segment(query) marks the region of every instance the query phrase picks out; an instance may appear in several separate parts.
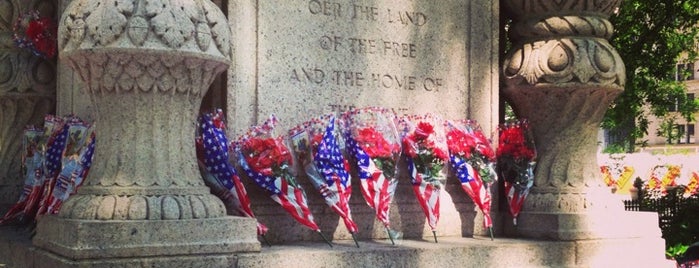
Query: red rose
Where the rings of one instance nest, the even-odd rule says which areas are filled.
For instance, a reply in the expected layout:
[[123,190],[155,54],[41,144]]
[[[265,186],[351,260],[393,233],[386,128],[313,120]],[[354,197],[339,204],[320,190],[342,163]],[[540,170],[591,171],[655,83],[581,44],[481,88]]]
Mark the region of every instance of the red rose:
[[433,148],[433,152],[436,157],[437,158],[445,161],[449,158],[447,152],[439,148]]
[[434,128],[430,123],[424,122],[420,121],[422,122],[419,122],[414,132],[414,136],[415,140],[424,140],[428,138],[433,132],[434,134]]
[[34,48],[48,58],[52,58],[56,52],[56,45],[54,37],[55,36],[53,24],[51,18],[41,18],[34,20],[30,21],[27,28],[25,32],[26,37],[31,41]]
[[518,161],[524,160],[529,161],[533,159],[536,155],[535,151],[525,137],[525,132],[524,127],[518,126],[511,126],[501,131],[499,144],[497,152],[497,157],[509,156]]
[[245,141],[243,145],[246,160],[252,169],[265,175],[273,175],[272,173],[273,167],[277,167],[286,164],[291,165],[292,160],[291,155],[287,147],[279,139],[271,138],[262,139],[254,138]]
[[375,129],[371,127],[367,127],[359,130],[358,134],[356,139],[359,145],[369,156],[373,158],[380,157],[391,157],[394,153],[399,151],[400,148],[399,145],[390,143],[384,138],[382,134]]
[[408,136],[403,139],[403,148],[406,155],[412,158],[416,157],[417,153],[416,151],[416,147],[418,146],[415,140],[413,140],[413,135],[409,136]]
[[455,130],[450,130],[447,134],[447,145],[450,153],[455,154],[462,155],[468,158],[470,157],[470,148],[475,147],[475,141],[469,137],[462,131],[454,129]]
[[318,152],[318,148],[323,139],[323,134],[315,134],[311,139],[311,145],[312,151],[314,155]]

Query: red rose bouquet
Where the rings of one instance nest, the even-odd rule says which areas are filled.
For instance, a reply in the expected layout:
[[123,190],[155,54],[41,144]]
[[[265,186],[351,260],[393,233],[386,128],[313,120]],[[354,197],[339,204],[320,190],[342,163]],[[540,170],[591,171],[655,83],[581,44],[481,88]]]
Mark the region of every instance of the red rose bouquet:
[[[198,133],[195,140],[198,163],[206,185],[211,188],[213,193],[223,201],[228,211],[228,213],[232,215],[256,218],[251,208],[251,204],[246,190],[242,182],[230,160],[228,141],[225,132],[226,127],[222,110],[218,109],[213,113],[206,113],[199,117]],[[264,239],[268,228],[263,224],[257,221],[257,234]]]
[[43,129],[32,127],[25,129],[23,143],[22,168],[25,178],[25,183],[23,191],[17,203],[0,219],[0,223],[16,220],[23,222],[31,221],[38,215],[58,213],[62,203],[70,196],[75,193],[86,177],[90,168],[95,145],[94,133],[89,124],[74,116],[63,118],[50,115],[45,116]]
[[19,16],[13,25],[13,32],[12,39],[18,47],[29,49],[33,54],[47,59],[51,59],[56,55],[57,45],[57,28],[53,20],[49,17],[41,17],[38,11],[32,11],[20,16]]
[[251,179],[259,186],[268,191],[272,199],[281,205],[295,220],[319,233],[324,240],[331,246],[330,242],[322,234],[308,206],[305,193],[301,186],[297,183],[293,166],[293,158],[289,148],[285,143],[285,136],[275,135],[274,130],[277,123],[276,117],[272,116],[261,125],[252,127],[249,132],[238,140],[236,146],[238,157],[238,163],[247,175]]
[[349,202],[352,193],[349,164],[342,154],[340,145],[339,132],[336,127],[334,115],[327,115],[310,120],[301,125],[296,127],[289,131],[289,137],[293,153],[300,169],[304,170],[313,185],[320,193],[329,207],[342,218],[347,229],[350,233],[358,246],[355,235],[358,231],[358,227],[352,218]]
[[79,118],[74,116],[68,116],[65,120],[61,130],[55,133],[49,140],[46,158],[45,185],[39,205],[37,215],[42,215],[48,213],[53,214],[57,213],[62,203],[81,185],[88,173],[94,151],[95,143],[95,139],[90,125]]
[[403,155],[406,161],[414,191],[432,230],[436,243],[436,227],[439,217],[440,192],[446,179],[445,168],[448,161],[448,151],[442,121],[431,115],[424,116],[404,116],[399,122],[398,128],[401,133],[402,141]]
[[383,223],[388,232],[390,240],[394,243],[392,232],[389,227],[389,211],[397,183],[396,175],[397,169],[396,164],[399,157],[401,148],[395,125],[397,118],[392,111],[381,108],[370,107],[362,109],[349,111],[343,114],[343,129],[347,150],[357,168],[363,196],[368,205],[375,210],[377,219]]
[[84,126],[75,127],[74,125],[71,129],[72,137],[78,137],[77,139],[69,138],[67,148],[62,161],[62,168],[56,180],[51,193],[51,198],[47,199],[46,214],[57,214],[61,206],[71,195],[75,194],[77,190],[83,183],[89,172],[96,144],[95,132],[92,129],[82,128]]
[[471,198],[474,202],[484,214],[484,227],[489,229],[492,239],[492,220],[490,215],[491,203],[491,198],[490,187],[495,180],[497,180],[497,176],[494,170],[495,154],[491,147],[490,142],[481,131],[480,127],[475,121],[467,120],[459,121],[446,121],[446,130],[447,144],[449,151],[450,164],[456,176],[461,182],[462,188]]
[[497,149],[498,169],[500,175],[504,178],[505,190],[508,201],[510,214],[513,218],[514,225],[517,225],[517,217],[523,205],[525,199],[534,183],[534,168],[536,164],[535,160],[536,152],[527,121],[518,121],[512,123],[504,124],[499,127],[499,144]]
[[[25,208],[38,204],[39,194],[43,185],[43,166],[45,159],[45,154],[46,138],[43,129],[30,126],[25,128],[23,138],[22,165],[21,169],[25,179],[23,190],[18,200],[6,213],[0,220],[0,224],[22,217]],[[30,219],[26,216],[25,220]]]

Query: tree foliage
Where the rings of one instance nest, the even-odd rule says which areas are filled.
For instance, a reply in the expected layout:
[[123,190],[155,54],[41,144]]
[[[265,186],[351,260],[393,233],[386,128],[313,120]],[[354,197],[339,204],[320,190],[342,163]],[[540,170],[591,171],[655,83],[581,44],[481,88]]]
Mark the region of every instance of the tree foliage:
[[637,141],[648,133],[648,114],[644,113],[643,105],[648,104],[653,115],[661,117],[668,113],[668,107],[678,102],[678,112],[688,120],[693,120],[692,116],[699,108],[696,102],[687,100],[686,87],[683,83],[675,81],[676,63],[684,51],[691,60],[697,56],[697,38],[699,31],[699,0],[623,0],[617,14],[610,19],[615,28],[615,34],[610,42],[616,47],[626,66],[627,81],[624,92],[617,98],[605,115],[602,126],[610,132],[612,144],[623,147],[632,152]]

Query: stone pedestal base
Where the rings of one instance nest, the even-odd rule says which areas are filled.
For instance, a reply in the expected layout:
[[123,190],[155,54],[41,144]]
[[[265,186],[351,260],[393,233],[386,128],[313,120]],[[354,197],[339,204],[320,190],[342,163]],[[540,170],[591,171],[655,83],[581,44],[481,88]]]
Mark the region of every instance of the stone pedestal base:
[[17,266],[20,267],[32,267],[39,268],[43,267],[60,268],[91,268],[98,267],[121,268],[142,267],[165,268],[211,267],[224,268],[235,267],[236,257],[232,254],[218,255],[214,254],[202,255],[179,256],[163,257],[142,257],[101,259],[71,260],[44,250],[34,248],[32,254],[34,259],[24,262],[34,266]]
[[102,264],[108,263],[113,267],[131,267],[132,265],[154,267],[230,267],[229,259],[233,252],[260,252],[260,244],[256,236],[256,223],[254,219],[228,216],[220,218],[206,219],[142,221],[109,221],[65,219],[54,216],[46,216],[38,221],[37,234],[33,242],[47,262],[47,267],[87,267],[97,260]]
[[511,221],[506,228],[506,234],[513,236],[540,239],[569,241],[578,240],[634,238],[655,238],[660,239],[661,233],[658,223],[658,214],[651,212],[642,212],[610,211],[608,212],[572,213],[521,212],[518,219],[518,226],[513,226]]
[[356,248],[352,240],[333,241],[335,246],[331,248],[323,242],[299,242],[265,247],[259,252],[228,254],[205,254],[194,256],[115,258],[94,259],[77,261],[71,260],[32,246],[26,233],[20,233],[9,227],[0,227],[0,266],[33,268],[94,267],[229,267],[261,268],[278,267],[378,267],[651,267],[668,268],[675,267],[675,262],[664,258],[663,240],[659,238],[600,239],[571,241],[550,241],[515,239],[497,237],[491,241],[489,237],[464,238],[460,237],[441,237],[439,243],[434,243],[431,239],[419,240],[402,240],[394,246],[388,241],[359,240],[360,248]]

